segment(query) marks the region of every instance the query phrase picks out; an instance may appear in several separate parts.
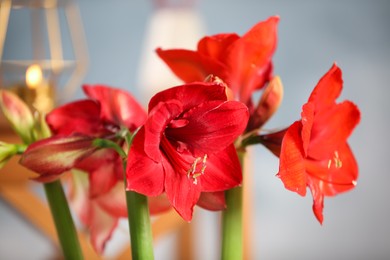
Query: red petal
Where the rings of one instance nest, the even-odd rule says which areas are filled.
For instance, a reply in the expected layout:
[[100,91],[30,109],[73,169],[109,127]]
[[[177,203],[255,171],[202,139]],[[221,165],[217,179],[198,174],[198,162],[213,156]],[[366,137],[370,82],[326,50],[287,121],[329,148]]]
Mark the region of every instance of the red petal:
[[168,198],[172,205],[182,218],[186,221],[191,221],[193,213],[193,208],[199,199],[201,191],[201,185],[194,183],[193,178],[187,176],[186,174],[176,173],[171,166],[168,161],[164,160],[163,163],[166,176],[165,181],[165,190]]
[[116,184],[118,180],[123,181],[124,175],[123,166],[119,156],[115,150],[109,149],[101,149],[79,162],[75,167],[89,173],[90,183],[90,191],[92,198],[107,192]]
[[196,82],[196,83],[187,84],[171,88],[160,92],[153,96],[149,103],[149,112],[153,110],[160,102],[166,102],[174,100],[177,100],[181,102],[183,106],[183,110],[187,110],[202,103],[207,101],[218,100],[227,100],[227,93],[225,87],[217,83]]
[[319,189],[324,196],[333,196],[339,193],[347,191],[355,187],[358,174],[358,168],[357,163],[350,148],[345,142],[333,155],[326,160],[320,161],[306,160],[306,166],[307,172],[312,184],[322,188]]
[[356,105],[346,100],[345,102],[335,105],[327,110],[319,112],[315,116],[311,135],[311,139],[308,151],[308,155],[313,158],[320,159],[329,158],[339,146],[341,144],[345,143],[351,133],[360,120],[360,112]]
[[313,183],[312,180],[309,180],[308,183],[309,186],[312,194],[313,200],[313,207],[312,205],[313,212],[315,215],[318,221],[322,224],[323,222],[323,216],[324,200],[324,196],[321,190],[321,186],[316,183]]
[[277,26],[279,19],[278,17],[272,17],[267,20],[257,24],[238,40],[233,43],[230,47],[228,55],[226,57],[226,64],[228,64],[230,73],[227,81],[228,85],[232,88],[234,93],[240,92],[240,100],[245,103],[249,100],[252,92],[256,89],[263,87],[264,83],[269,79],[272,73],[272,69],[271,58],[276,48],[277,38]]
[[165,176],[161,161],[157,162],[153,161],[145,154],[144,149],[145,135],[143,126],[137,133],[133,141],[131,148],[129,152],[126,173],[127,185],[126,189],[135,191],[142,194],[149,196],[155,196],[159,195],[163,192],[164,188],[164,180]]
[[201,54],[197,52],[186,50],[181,49],[163,50],[159,48],[156,51],[159,56],[170,68],[175,74],[178,77],[185,82],[203,81],[209,74],[213,74],[219,77],[224,78],[224,74],[226,70],[225,65],[216,60]]
[[95,197],[107,192],[117,183],[117,179],[116,178],[112,173],[112,165],[105,165],[92,172],[89,173],[91,186],[91,197]]
[[112,216],[119,218],[122,217],[127,217],[127,208],[125,192],[124,182],[116,182],[116,185],[112,187],[109,191],[99,196],[94,199],[99,206]]
[[245,130],[249,115],[247,107],[243,103],[235,101],[227,101],[223,102],[217,101],[212,101],[208,102],[205,102],[190,110],[181,117],[188,120],[188,124],[180,128],[167,128],[165,132],[168,138],[185,143],[190,147],[192,151],[197,150],[204,154],[220,151],[229,145]]
[[161,137],[170,122],[177,117],[183,112],[182,104],[176,100],[171,100],[164,103],[160,103],[150,112],[149,117],[145,124],[144,129],[145,139],[145,143],[143,148],[145,153],[152,159],[157,162],[161,161],[161,154],[160,149]]
[[202,192],[199,199],[197,203],[197,205],[205,209],[212,211],[218,211],[226,209],[225,194],[224,190],[219,192]]
[[87,175],[82,172],[73,172],[72,177],[73,182],[70,182],[70,203],[83,224],[86,225],[91,236],[91,242],[95,250],[100,254],[104,251],[105,245],[110,238],[116,226],[117,226],[118,218],[114,217],[102,208],[100,206],[96,199],[90,199],[89,194],[89,183],[87,177]]
[[69,200],[71,207],[77,215],[83,224],[88,223],[90,207],[89,206],[89,183],[87,174],[81,171],[75,170],[69,175],[64,175],[69,178],[64,178],[67,182],[69,188],[68,193]]
[[334,157],[321,161],[306,160],[306,165],[308,176],[308,184],[313,197],[313,211],[320,224],[323,220],[323,205],[324,196],[334,196],[338,194],[349,190],[355,187],[358,174],[358,167],[355,159],[348,145],[345,142],[334,155]]
[[301,116],[302,130],[301,135],[303,143],[304,156],[307,157],[307,152],[311,141],[312,133],[312,129],[314,121],[314,111],[315,105],[311,102],[309,102],[304,105],[303,104]]
[[83,136],[76,136],[66,137],[56,136],[36,142],[29,146],[22,156],[20,162],[24,166],[42,175],[58,175],[74,167],[79,161],[93,153],[96,149],[92,144],[94,138]]
[[113,216],[105,211],[93,202],[92,207],[90,214],[91,214],[89,224],[88,226],[90,230],[91,242],[94,248],[99,254],[103,253],[107,241],[111,238],[112,234],[118,223],[118,218],[113,217]]
[[226,50],[230,45],[238,39],[241,38],[236,34],[232,33],[230,34],[219,34],[211,36],[207,36],[201,39],[198,44],[198,52],[204,55],[217,60],[223,60]]
[[88,135],[98,136],[99,134],[107,132],[103,127],[100,118],[100,105],[94,101],[90,100],[83,100],[66,104],[62,106],[55,109],[47,115],[46,120],[54,134],[58,134],[69,135],[73,133],[79,133],[83,134]]
[[130,94],[123,90],[106,86],[100,85],[88,86],[90,85],[84,85],[83,88],[85,93],[90,97],[94,99],[98,100],[101,106],[101,115],[103,119],[109,122],[119,126],[123,125],[130,129],[130,131],[134,131],[145,122],[147,116],[145,111],[142,107]]
[[299,194],[305,197],[306,191],[306,182],[307,180],[303,155],[303,150],[301,136],[301,131],[302,127],[301,123],[297,121],[289,127],[284,137],[282,144],[280,158],[280,163],[278,177],[280,177],[286,188]]
[[315,105],[315,111],[322,111],[335,104],[335,101],[339,96],[342,90],[342,86],[343,82],[342,77],[342,73],[340,68],[338,68],[336,64],[333,64],[329,71],[322,77],[316,86],[309,98],[309,102],[313,102]]
[[171,209],[172,207],[165,193],[162,193],[161,195],[154,197],[149,197],[148,200],[150,212],[151,215],[158,214],[166,211]]
[[235,187],[241,184],[242,180],[242,175],[241,166],[234,145],[230,145],[225,149],[215,154],[210,155],[207,159],[206,166],[204,174],[199,177],[202,187],[202,191],[209,192],[222,191],[230,189]]

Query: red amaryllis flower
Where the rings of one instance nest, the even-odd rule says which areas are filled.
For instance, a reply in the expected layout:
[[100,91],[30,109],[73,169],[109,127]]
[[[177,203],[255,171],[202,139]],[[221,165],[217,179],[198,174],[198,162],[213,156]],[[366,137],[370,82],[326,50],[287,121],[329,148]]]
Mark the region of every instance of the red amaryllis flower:
[[75,132],[90,135],[97,136],[112,133],[116,133],[121,127],[125,127],[131,131],[135,130],[145,122],[146,118],[146,113],[142,107],[130,94],[123,90],[101,85],[84,85],[83,88],[84,91],[90,99],[86,100],[78,101],[65,105],[54,110],[47,116],[47,120],[50,127],[54,134],[70,134]]
[[[27,149],[21,159],[21,164],[39,173],[42,177],[37,180],[49,181],[69,169],[76,168],[89,172],[94,195],[107,192],[119,180],[123,180],[123,169],[121,160],[116,152],[108,149],[98,150],[94,142],[94,138],[106,138],[123,143],[116,135],[122,126],[134,132],[146,119],[146,113],[133,97],[123,90],[102,86],[83,86],[84,92],[93,99],[82,100],[69,103],[55,109],[47,115],[47,122],[54,136],[37,142]],[[44,152],[48,156],[41,156]]]
[[[197,203],[202,192],[207,192],[203,196],[207,197],[214,192],[230,189],[240,184],[242,179],[241,169],[233,143],[245,128],[248,120],[248,111],[245,105],[240,102],[227,100],[226,88],[220,85],[211,83],[194,83],[172,88],[156,94],[149,103],[149,116],[145,124],[136,135],[129,153],[127,168],[127,189],[135,191],[148,196],[156,196],[165,192],[171,204],[186,221],[192,220],[193,207]],[[214,199],[218,200],[218,194]]]
[[[210,74],[214,75],[220,78],[232,89],[235,99],[242,101],[248,106],[251,116],[257,117],[256,109],[251,100],[252,93],[256,90],[263,88],[268,81],[272,78],[273,65],[272,64],[272,57],[276,49],[277,37],[277,25],[279,18],[275,16],[268,19],[257,24],[241,37],[233,33],[212,35],[202,38],[198,43],[197,50],[195,51],[180,49],[167,50],[157,49],[157,53],[177,76],[185,82],[202,81]],[[274,111],[274,107],[278,107],[280,102],[282,93],[280,88],[271,88],[270,90],[275,91],[275,97],[280,96],[277,101],[274,97],[273,107],[269,108]],[[262,125],[252,124],[260,120],[253,119],[249,131],[257,128]]]
[[232,89],[235,96],[242,102],[247,103],[253,91],[263,87],[265,82],[270,79],[272,72],[272,63],[271,59],[276,47],[277,38],[276,35],[276,27],[279,17],[272,17],[267,20],[257,24],[241,37],[233,33],[212,35],[202,38],[199,42],[196,51],[185,50],[181,49],[171,50],[166,50],[158,49],[157,53],[167,64],[177,76],[186,82],[199,81],[203,81],[208,75],[212,74],[217,76],[223,80]]
[[305,197],[307,185],[310,189],[313,197],[313,211],[320,224],[323,220],[323,204],[324,196],[333,196],[354,188],[358,175],[358,165],[346,140],[360,120],[360,113],[356,105],[349,101],[338,103],[334,102],[340,94],[342,89],[342,71],[334,65],[322,78],[313,91],[307,103],[303,106],[302,119],[292,124],[287,131],[282,142],[280,157],[279,175],[286,188]]
[[[62,106],[49,113],[46,119],[54,136],[41,140],[30,145],[21,158],[21,164],[39,173],[37,180],[47,182],[58,178],[63,172],[73,169],[83,170],[88,173],[88,182],[77,182],[75,187],[71,186],[71,199],[78,205],[75,209],[76,213],[84,224],[88,226],[90,231],[92,244],[98,252],[102,252],[105,244],[110,237],[120,217],[127,216],[127,210],[125,202],[124,183],[124,172],[121,158],[116,151],[109,149],[100,149],[96,143],[96,138],[104,138],[115,142],[119,145],[123,145],[123,140],[120,134],[121,127],[134,131],[143,124],[146,119],[146,113],[131,95],[122,90],[103,86],[84,86],[84,91],[91,99],[76,101]],[[161,202],[156,204],[154,211],[158,211],[170,208],[165,205],[161,206]],[[122,193],[118,187],[123,187]]]

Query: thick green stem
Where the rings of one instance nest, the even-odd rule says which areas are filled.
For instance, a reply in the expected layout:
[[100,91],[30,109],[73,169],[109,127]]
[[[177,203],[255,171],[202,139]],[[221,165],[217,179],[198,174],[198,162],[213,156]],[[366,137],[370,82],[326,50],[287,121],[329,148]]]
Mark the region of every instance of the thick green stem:
[[131,191],[126,191],[126,195],[128,212],[128,218],[130,230],[131,243],[132,253],[132,259],[135,260],[141,259],[144,260],[154,259],[153,246],[153,242],[148,203],[147,197],[138,193]]
[[[243,209],[243,187],[236,187],[226,192],[226,201],[227,209],[223,211],[222,216],[222,245],[221,260],[239,260],[243,259]],[[239,152],[239,157],[242,170],[243,168],[243,161],[245,153],[243,152]]]
[[76,260],[83,259],[82,251],[79,242],[77,234],[71,214],[68,205],[61,183],[58,179],[56,181],[44,184],[44,187],[46,195],[55,224],[59,240],[65,259],[69,259]]

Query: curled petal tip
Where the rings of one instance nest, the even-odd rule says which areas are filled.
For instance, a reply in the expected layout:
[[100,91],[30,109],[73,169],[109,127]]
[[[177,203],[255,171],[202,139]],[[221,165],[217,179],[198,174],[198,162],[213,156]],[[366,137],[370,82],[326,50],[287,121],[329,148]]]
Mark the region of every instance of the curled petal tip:
[[316,218],[321,225],[323,224],[323,218],[322,209],[321,212],[318,212],[313,206],[313,210]]
[[280,16],[279,15],[276,15],[272,16],[268,19],[270,20],[274,20],[275,22],[279,22],[280,20]]
[[220,78],[212,74],[211,74],[206,77],[205,82],[208,82],[216,84],[222,87],[224,87],[227,100],[234,100],[234,94],[233,92],[224,81]]

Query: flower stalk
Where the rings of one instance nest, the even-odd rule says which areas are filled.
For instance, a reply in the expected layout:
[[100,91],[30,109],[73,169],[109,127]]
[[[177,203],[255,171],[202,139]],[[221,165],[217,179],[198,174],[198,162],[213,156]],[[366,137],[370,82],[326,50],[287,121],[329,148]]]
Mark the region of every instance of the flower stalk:
[[82,251],[79,242],[77,234],[69,208],[64,191],[61,184],[60,179],[52,182],[44,184],[44,187],[49,206],[53,217],[59,240],[65,259],[69,259],[76,260],[83,259]]
[[[152,232],[150,218],[150,213],[148,203],[148,199],[146,196],[133,191],[126,191],[126,201],[128,216],[128,220],[130,232],[132,259],[135,260],[141,259],[150,260],[154,260],[153,241]],[[128,132],[125,138],[127,141],[130,148],[134,135],[132,135]],[[125,171],[127,167],[127,163],[126,159],[123,164]],[[127,182],[126,176],[124,176],[124,182]]]
[[[221,260],[239,260],[243,259],[243,187],[241,186],[228,190],[225,194],[226,198],[226,202],[227,208],[223,211],[222,216],[222,245]],[[238,155],[242,169],[244,166],[244,162],[245,152],[241,151],[238,151]]]
[[126,198],[128,209],[128,218],[130,230],[131,245],[132,251],[132,259],[134,260],[141,259],[145,260],[154,259],[153,246],[153,242],[148,203],[147,197],[136,192],[130,191],[126,191]]

